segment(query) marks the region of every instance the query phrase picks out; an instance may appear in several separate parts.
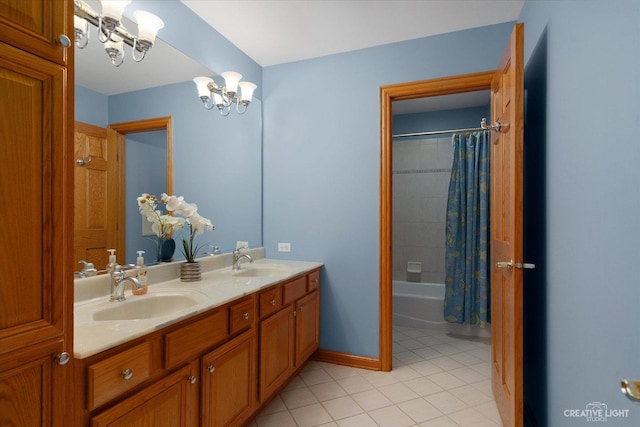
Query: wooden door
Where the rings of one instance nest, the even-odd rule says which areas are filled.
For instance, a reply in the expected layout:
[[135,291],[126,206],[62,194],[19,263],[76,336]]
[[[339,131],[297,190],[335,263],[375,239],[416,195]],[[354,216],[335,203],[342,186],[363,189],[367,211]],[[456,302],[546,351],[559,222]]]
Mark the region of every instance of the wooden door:
[[72,353],[73,287],[70,259],[72,246],[72,196],[66,190],[72,181],[70,169],[65,167],[65,160],[71,156],[70,136],[66,124],[73,111],[73,101],[68,90],[69,78],[66,68],[24,51],[0,42],[0,181],[0,192],[4,201],[1,211],[0,233],[0,267],[2,282],[0,289],[0,415],[1,423],[9,425],[64,425],[72,374],[71,364],[61,366],[55,362],[55,356],[63,352]]
[[492,388],[503,423],[507,427],[523,425],[523,327],[522,323],[523,297],[523,278],[521,270],[523,251],[523,37],[523,24],[516,24],[492,82],[492,122],[501,122],[503,126],[500,132],[491,132],[491,247],[492,269],[491,304],[492,346]]
[[194,413],[193,407],[198,405],[198,379],[197,375],[198,363],[185,366],[169,376],[158,381],[135,395],[128,397],[121,403],[93,417],[90,426],[95,427],[118,427],[141,426],[168,427],[197,426],[197,418],[189,415]]
[[253,411],[257,402],[257,343],[255,327],[249,331],[202,358],[202,401],[201,406],[202,426],[220,427],[241,425]]
[[315,291],[310,294],[302,298],[296,302],[296,365],[298,366],[309,358],[319,346],[319,293]]
[[259,375],[260,391],[259,400],[263,402],[287,380],[295,368],[295,363],[294,330],[295,324],[293,314],[293,307],[289,305],[279,312],[260,323],[260,371]]
[[108,261],[107,249],[115,248],[118,261],[125,263],[124,241],[120,239],[119,231],[124,229],[123,224],[124,209],[120,207],[120,191],[124,191],[119,164],[120,139],[117,134],[109,137],[107,129],[75,121],[74,165],[75,171],[75,210],[74,263],[83,260],[93,263],[98,270],[104,269]]

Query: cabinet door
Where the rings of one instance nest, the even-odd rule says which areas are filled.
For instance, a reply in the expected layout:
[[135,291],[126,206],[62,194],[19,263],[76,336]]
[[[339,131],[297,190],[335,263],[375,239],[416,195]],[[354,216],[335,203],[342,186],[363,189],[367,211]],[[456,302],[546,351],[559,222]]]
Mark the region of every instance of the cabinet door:
[[254,410],[257,399],[256,393],[257,385],[256,369],[257,359],[257,343],[256,332],[254,328],[202,358],[202,397],[201,402],[202,426],[213,426],[217,427],[241,425]]
[[288,379],[295,369],[294,348],[294,325],[293,307],[289,305],[279,312],[260,323],[260,401],[264,401]]
[[169,427],[196,426],[198,419],[192,416],[198,412],[193,410],[194,406],[198,404],[197,363],[185,366],[173,374],[157,382],[138,393],[126,399],[121,403],[99,414],[91,419],[91,427],[117,427],[140,426]]
[[316,290],[296,302],[296,365],[298,366],[309,358],[319,346],[319,293]]
[[69,61],[68,55],[73,55],[73,43],[65,49],[59,42],[59,35],[66,35],[71,43],[75,40],[72,25],[73,19],[73,0],[30,0],[26,1],[6,0],[0,0],[0,40],[49,60],[66,65]]
[[[67,418],[65,401],[70,394],[72,365],[59,366],[52,361],[61,350],[72,354],[73,286],[72,195],[64,188],[72,184],[72,169],[63,164],[71,158],[67,122],[69,116],[68,75],[65,68],[0,42],[0,193],[7,204],[3,210],[0,225],[0,268],[3,278],[0,288],[0,377],[15,379],[13,368],[38,376],[14,381],[11,388],[3,382],[1,395],[13,399],[32,400],[32,395],[42,399],[42,421],[36,425],[64,424]],[[5,414],[5,405],[11,405],[0,398],[0,414]]]

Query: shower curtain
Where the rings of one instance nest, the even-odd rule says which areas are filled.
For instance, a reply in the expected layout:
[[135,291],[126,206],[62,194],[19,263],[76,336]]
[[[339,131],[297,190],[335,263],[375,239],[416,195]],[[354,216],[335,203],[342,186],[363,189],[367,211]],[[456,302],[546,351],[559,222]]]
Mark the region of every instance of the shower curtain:
[[489,244],[489,193],[490,137],[488,131],[452,135],[453,160],[446,213],[445,280],[446,288],[444,310],[445,320],[452,323],[482,324],[490,321]]

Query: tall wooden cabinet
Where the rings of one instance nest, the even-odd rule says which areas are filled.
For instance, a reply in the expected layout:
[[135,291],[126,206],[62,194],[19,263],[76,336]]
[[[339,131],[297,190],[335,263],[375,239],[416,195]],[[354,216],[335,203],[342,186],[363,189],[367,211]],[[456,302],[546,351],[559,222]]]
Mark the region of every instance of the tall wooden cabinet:
[[2,276],[0,287],[0,418],[3,424],[15,426],[62,426],[70,417],[72,366],[65,363],[73,352],[72,339],[73,299],[73,171],[71,167],[73,132],[73,47],[65,48],[58,43],[59,37],[73,39],[72,15],[73,3],[66,0],[0,0],[0,165],[0,192],[3,200],[0,225],[0,269]]

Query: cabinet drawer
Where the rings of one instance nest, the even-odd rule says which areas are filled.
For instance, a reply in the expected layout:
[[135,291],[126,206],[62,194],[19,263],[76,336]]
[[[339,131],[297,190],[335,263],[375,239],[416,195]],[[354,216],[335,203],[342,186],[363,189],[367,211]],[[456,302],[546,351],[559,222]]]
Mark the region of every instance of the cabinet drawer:
[[306,288],[307,280],[306,276],[303,276],[283,285],[283,304],[286,305],[294,301],[306,293]]
[[282,286],[277,286],[259,294],[259,305],[260,317],[261,319],[279,310],[282,306]]
[[320,284],[320,270],[316,270],[308,274],[307,278],[308,278],[307,288],[308,292],[310,292],[318,288]]
[[254,297],[250,299],[231,306],[230,311],[230,334],[234,334],[239,331],[254,325],[255,317],[255,302]]
[[203,319],[165,335],[165,368],[168,369],[175,367],[181,363],[186,362],[192,359],[208,348],[227,338],[229,329],[229,322],[228,309],[226,308],[217,311]]
[[130,349],[106,359],[88,366],[87,372],[88,380],[88,405],[90,410],[95,408],[109,401],[120,394],[132,388],[148,379],[150,375],[150,367],[152,366],[151,353],[151,346],[149,342],[145,342]]

